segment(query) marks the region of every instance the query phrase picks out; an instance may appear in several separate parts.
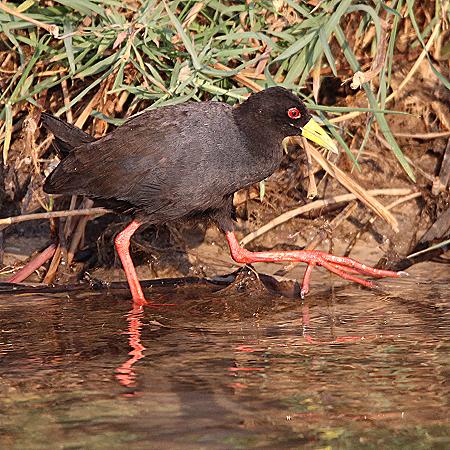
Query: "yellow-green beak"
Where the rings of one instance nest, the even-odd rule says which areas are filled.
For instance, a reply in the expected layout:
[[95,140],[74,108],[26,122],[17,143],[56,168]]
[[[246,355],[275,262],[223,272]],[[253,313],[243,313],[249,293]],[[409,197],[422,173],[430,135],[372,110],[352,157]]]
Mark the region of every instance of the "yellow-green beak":
[[302,128],[302,136],[309,140],[330,151],[337,154],[339,153],[336,145],[332,138],[329,135],[315,120],[311,118],[307,124]]

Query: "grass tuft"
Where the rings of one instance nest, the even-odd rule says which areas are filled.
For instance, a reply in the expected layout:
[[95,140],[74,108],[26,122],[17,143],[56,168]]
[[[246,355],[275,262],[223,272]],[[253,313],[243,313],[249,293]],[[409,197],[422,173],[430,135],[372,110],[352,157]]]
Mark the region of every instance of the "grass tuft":
[[[336,118],[351,113],[368,114],[368,123],[382,134],[407,175],[414,181],[414,173],[390,129],[388,117],[392,112],[386,105],[387,93],[394,91],[391,82],[400,38],[405,39],[402,29],[410,29],[408,45],[426,49],[426,57],[432,71],[448,89],[449,83],[433,61],[426,42],[437,23],[443,29],[448,18],[448,1],[429,2],[428,9],[411,0],[395,0],[365,5],[352,0],[231,2],[207,1],[187,1],[47,0],[39,1],[27,0],[21,3],[0,3],[0,23],[2,39],[0,50],[0,143],[3,147],[3,163],[7,164],[15,123],[29,111],[31,105],[53,109],[58,116],[83,110],[101,87],[108,99],[101,110],[94,104],[90,115],[117,124],[117,116],[126,117],[144,108],[162,106],[189,100],[211,99],[234,103],[244,98],[253,89],[280,84],[303,96],[312,109],[316,109],[356,165],[360,155],[354,156],[346,142],[345,130],[338,127]],[[389,41],[382,69],[377,78],[361,85],[366,99],[349,104],[329,106],[315,105],[312,99],[313,72],[319,81],[331,75],[349,80],[356,71],[367,70],[376,56],[382,35],[382,20],[389,24]],[[64,83],[70,84],[63,102]],[[427,19],[429,10],[433,12],[431,22]],[[367,141],[367,132],[362,143]]]

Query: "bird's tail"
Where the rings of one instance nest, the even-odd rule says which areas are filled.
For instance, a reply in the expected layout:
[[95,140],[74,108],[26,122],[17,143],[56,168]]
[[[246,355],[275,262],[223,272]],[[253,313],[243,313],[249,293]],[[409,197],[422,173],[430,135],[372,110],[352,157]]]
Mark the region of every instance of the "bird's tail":
[[41,117],[42,122],[46,129],[52,132],[55,138],[53,142],[53,146],[61,158],[62,160],[70,154],[71,150],[84,144],[92,142],[96,139],[95,138],[76,127],[50,114],[42,112]]

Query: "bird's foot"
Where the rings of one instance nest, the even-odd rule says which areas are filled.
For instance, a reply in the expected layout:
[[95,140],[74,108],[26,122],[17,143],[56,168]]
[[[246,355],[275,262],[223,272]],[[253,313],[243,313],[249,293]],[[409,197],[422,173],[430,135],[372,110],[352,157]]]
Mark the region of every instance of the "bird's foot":
[[377,278],[393,277],[396,278],[409,275],[405,272],[398,272],[373,268],[350,258],[332,255],[321,251],[313,250],[269,251],[251,252],[240,246],[239,242],[233,232],[227,232],[226,235],[232,257],[237,262],[245,264],[259,262],[303,262],[307,264],[307,268],[305,272],[302,284],[301,294],[302,298],[309,292],[309,284],[312,271],[315,266],[321,266],[345,279],[371,288],[377,285],[372,281],[361,278],[357,275],[369,276]]
[[[399,272],[374,268],[347,257],[342,257],[333,255],[319,251],[303,251],[302,258],[298,261],[306,262],[308,265],[303,278],[301,293],[302,299],[309,291],[309,284],[312,271],[315,266],[318,265],[323,267],[342,278],[362,285],[371,288],[377,287],[377,283],[361,278],[356,275],[363,275],[378,278],[383,278],[390,277],[397,278],[409,275],[405,272]],[[310,260],[305,261],[305,258]]]

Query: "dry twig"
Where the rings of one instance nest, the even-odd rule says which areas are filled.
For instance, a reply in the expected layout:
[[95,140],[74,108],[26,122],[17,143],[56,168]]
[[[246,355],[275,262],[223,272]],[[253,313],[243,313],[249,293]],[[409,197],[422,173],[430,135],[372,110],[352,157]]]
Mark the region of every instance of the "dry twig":
[[[341,195],[315,201],[282,214],[258,229],[246,236],[240,241],[241,245],[245,245],[279,225],[288,221],[295,217],[310,211],[332,205],[347,202],[358,198],[355,194],[343,194]],[[394,188],[390,189],[376,189],[367,191],[372,197],[385,195],[388,196],[395,196],[411,194],[411,189],[407,188]]]
[[23,222],[27,221],[43,219],[50,219],[63,217],[82,216],[96,216],[105,214],[111,211],[107,210],[108,209],[98,207],[99,208],[90,208],[75,210],[69,210],[57,211],[42,213],[28,214],[20,216],[16,216],[5,218],[0,219],[0,226],[4,225],[9,226],[9,225]]
[[[394,231],[398,232],[398,224],[395,218],[379,201],[374,198],[363,188],[353,180],[344,172],[325,158],[314,147],[310,146],[309,152],[314,159],[321,165],[324,170],[332,176],[348,190],[354,194],[362,202],[371,209],[378,215],[383,218],[386,222],[390,224]],[[300,139],[294,136],[293,140],[300,144]]]
[[388,24],[385,20],[380,20],[381,24],[381,31],[382,29],[380,40],[378,44],[377,54],[372,64],[370,69],[366,72],[358,71],[353,75],[352,82],[349,86],[353,89],[357,89],[362,87],[362,84],[370,81],[376,77],[385,65],[385,61],[387,45],[387,32]]
[[56,38],[60,37],[59,36],[59,29],[57,25],[49,24],[44,23],[30,17],[18,11],[13,8],[11,8],[6,4],[0,1],[0,9],[7,13],[12,15],[25,21],[44,29]]

